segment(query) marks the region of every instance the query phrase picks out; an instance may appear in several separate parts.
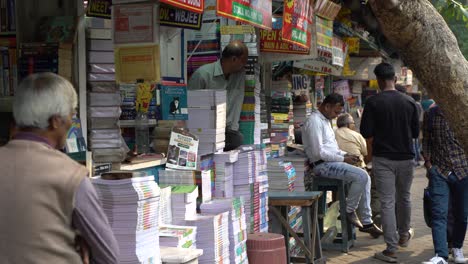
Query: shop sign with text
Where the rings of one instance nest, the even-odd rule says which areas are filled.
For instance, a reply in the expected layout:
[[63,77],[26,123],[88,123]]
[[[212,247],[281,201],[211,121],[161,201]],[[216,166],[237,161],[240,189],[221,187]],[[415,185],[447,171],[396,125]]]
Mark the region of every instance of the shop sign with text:
[[184,28],[194,29],[198,30],[201,28],[202,14],[181,9],[175,8],[171,6],[167,5],[161,5],[159,10],[160,14],[160,24],[166,26],[170,26]]
[[335,76],[339,76],[343,73],[343,68],[332,64],[332,50],[328,48],[319,46],[317,50],[319,56],[315,59],[303,60],[298,61],[294,61],[294,67],[303,69],[316,72],[328,74]]
[[289,42],[300,46],[306,48],[310,48],[311,37],[312,21],[313,9],[310,0],[284,0],[283,15],[283,24],[282,31],[283,41]]
[[194,12],[201,13],[203,12],[204,8],[204,0],[160,0],[161,3],[165,3],[173,6],[179,8]]
[[275,17],[273,20],[273,30],[260,30],[260,52],[282,53],[303,54],[309,54],[309,49],[304,48],[300,46],[282,40],[282,17]]
[[87,11],[86,15],[90,17],[98,17],[102,18],[111,19],[111,10],[112,0],[92,0],[88,1]]
[[217,0],[217,15],[221,16],[238,21],[244,22],[260,28],[270,30],[272,27],[272,0]]

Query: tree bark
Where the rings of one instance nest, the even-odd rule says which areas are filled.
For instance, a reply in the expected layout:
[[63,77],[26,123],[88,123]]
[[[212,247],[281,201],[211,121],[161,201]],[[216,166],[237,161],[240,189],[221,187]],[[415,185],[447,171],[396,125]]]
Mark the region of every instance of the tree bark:
[[460,51],[455,37],[442,17],[428,0],[399,0],[397,5],[387,5],[387,0],[370,0],[369,2],[384,34],[393,46],[400,50],[402,58],[406,65],[410,67],[429,94],[443,110],[455,135],[462,145],[466,154],[468,151],[468,63]]

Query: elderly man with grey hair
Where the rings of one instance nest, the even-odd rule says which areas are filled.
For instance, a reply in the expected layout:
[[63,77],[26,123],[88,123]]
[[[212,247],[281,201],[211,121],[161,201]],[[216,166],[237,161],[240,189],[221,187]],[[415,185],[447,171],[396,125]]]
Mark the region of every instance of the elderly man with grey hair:
[[359,156],[359,162],[355,165],[361,168],[365,168],[364,156],[367,156],[367,145],[365,140],[362,135],[355,131],[355,123],[353,118],[350,114],[346,113],[339,116],[337,120],[337,126],[338,128],[335,132],[335,137],[337,141],[339,148],[347,153]]
[[[77,97],[75,89],[69,81],[53,73],[32,74],[20,83],[14,98],[13,113],[17,128],[13,139],[6,145],[0,148],[0,167],[2,171],[0,179],[0,210],[4,212],[0,225],[0,231],[5,241],[0,244],[0,255],[3,263],[88,263],[89,257],[93,263],[117,263],[118,245],[88,175],[86,168],[71,159],[59,150],[63,148],[77,105]],[[77,245],[81,246],[81,251],[77,251]]]

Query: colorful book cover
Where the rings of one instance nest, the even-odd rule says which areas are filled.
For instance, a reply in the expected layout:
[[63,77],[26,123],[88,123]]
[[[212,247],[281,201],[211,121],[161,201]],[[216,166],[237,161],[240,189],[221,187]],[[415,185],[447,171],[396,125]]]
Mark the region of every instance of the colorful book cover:
[[161,114],[162,120],[188,120],[187,95],[187,88],[185,84],[169,83],[164,83],[160,85],[160,92]]

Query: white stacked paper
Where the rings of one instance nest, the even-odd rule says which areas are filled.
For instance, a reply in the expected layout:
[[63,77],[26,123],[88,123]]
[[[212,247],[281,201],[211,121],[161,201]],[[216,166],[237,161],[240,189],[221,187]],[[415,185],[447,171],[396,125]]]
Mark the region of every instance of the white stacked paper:
[[229,227],[230,263],[236,264],[243,263],[248,263],[247,252],[246,248],[247,230],[244,207],[244,202],[242,198],[231,198],[227,199],[215,199],[209,202],[201,204],[200,209],[203,214],[216,214],[228,211],[229,213]]
[[172,192],[171,189],[173,189],[169,186],[160,189],[160,194],[159,219],[159,223],[160,225],[173,223],[172,222],[172,207],[171,196]]
[[194,249],[196,248],[196,232],[197,228],[193,226],[187,226],[165,225],[161,225],[159,230],[159,234],[160,246],[165,247],[189,248]]
[[227,109],[226,96],[226,91],[214,90],[190,90],[188,93],[188,104],[189,114],[186,124],[190,132],[198,136],[199,138],[199,146],[198,151],[199,155],[204,155],[217,152],[225,147],[225,138],[226,116]]
[[294,190],[296,177],[296,173],[293,167],[291,162],[285,162],[281,159],[272,159],[268,161],[268,172],[269,180],[268,179],[269,186],[270,191],[290,191]]
[[289,152],[288,155],[281,158],[285,161],[290,162],[291,162],[293,167],[295,168],[296,176],[296,178],[294,182],[294,190],[300,192],[306,191],[305,190],[304,177],[305,177],[307,158],[303,155],[293,155]]
[[161,170],[157,173],[159,173],[159,183],[162,185],[192,185],[196,183],[193,171],[181,170],[173,170],[167,169],[165,170]]
[[215,264],[230,263],[229,240],[229,213],[225,212],[217,215],[197,215],[196,219],[186,221],[186,225],[197,227],[197,248],[203,249],[204,253],[197,261],[201,264]]
[[172,220],[173,224],[183,224],[187,220],[193,220],[196,216],[198,189],[198,185],[180,185],[178,186],[172,186],[171,195]]
[[118,180],[112,180],[94,179],[93,183],[100,199],[105,213],[108,219],[113,232],[119,244],[120,253],[119,258],[119,263],[161,263],[159,248],[158,222],[160,190],[156,182],[154,182],[154,176],[142,177]]

